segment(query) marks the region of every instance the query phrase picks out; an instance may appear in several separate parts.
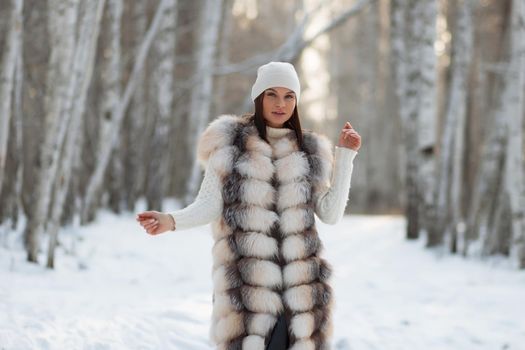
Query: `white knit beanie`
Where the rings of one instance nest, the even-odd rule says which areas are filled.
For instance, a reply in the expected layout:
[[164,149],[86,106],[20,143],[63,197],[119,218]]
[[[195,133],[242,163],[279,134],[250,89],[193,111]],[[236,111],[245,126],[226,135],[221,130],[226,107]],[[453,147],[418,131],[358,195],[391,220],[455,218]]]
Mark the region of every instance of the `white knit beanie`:
[[293,65],[287,62],[270,62],[264,65],[263,65],[258,68],[256,81],[252,87],[251,96],[253,101],[264,91],[269,88],[276,87],[284,87],[293,91],[296,96],[296,102],[299,103],[300,93],[300,84],[298,76]]

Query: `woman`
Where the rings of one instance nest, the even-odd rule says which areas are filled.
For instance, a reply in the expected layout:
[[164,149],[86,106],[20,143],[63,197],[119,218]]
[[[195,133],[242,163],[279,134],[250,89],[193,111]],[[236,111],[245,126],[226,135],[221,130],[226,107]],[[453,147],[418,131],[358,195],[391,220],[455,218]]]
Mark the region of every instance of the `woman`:
[[348,122],[342,128],[335,152],[335,165],[330,142],[326,137],[301,129],[297,105],[300,98],[300,85],[294,66],[284,62],[271,62],[260,67],[251,94],[256,113],[240,117],[229,115],[221,116],[211,122],[200,138],[197,147],[198,160],[205,169],[205,176],[195,202],[185,208],[169,214],[151,211],[138,214],[137,219],[149,234],[154,235],[171,230],[180,230],[211,222],[214,240],[213,255],[213,311],[210,337],[219,349],[247,349],[251,350],[278,349],[328,349],[332,332],[331,320],[332,292],[328,282],[332,268],[320,255],[322,248],[315,225],[314,213],[325,223],[336,224],[343,216],[348,196],[354,158],[361,144],[361,138]]

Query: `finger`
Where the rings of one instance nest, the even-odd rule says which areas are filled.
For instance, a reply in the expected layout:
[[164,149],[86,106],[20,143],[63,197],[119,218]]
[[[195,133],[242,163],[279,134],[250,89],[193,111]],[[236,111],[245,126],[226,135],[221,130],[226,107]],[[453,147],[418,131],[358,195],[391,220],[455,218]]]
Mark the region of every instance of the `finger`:
[[137,216],[137,220],[140,221],[148,220],[149,219],[153,217],[147,214],[140,214]]
[[143,218],[150,218],[158,216],[156,215],[158,214],[154,211],[145,211],[143,212],[138,214],[138,217]]
[[350,122],[346,121],[348,122],[346,122],[344,127],[348,129],[353,129],[352,124],[351,126]]

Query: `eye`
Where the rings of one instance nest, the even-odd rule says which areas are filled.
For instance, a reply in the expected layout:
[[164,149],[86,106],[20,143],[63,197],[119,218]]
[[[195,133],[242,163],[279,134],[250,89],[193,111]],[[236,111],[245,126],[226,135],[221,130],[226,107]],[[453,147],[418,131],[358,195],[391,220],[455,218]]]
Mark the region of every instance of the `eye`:
[[267,92],[266,95],[267,96],[273,96],[271,97],[275,96],[275,93],[274,93],[270,91],[271,92]]
[[285,98],[290,99],[294,98],[294,96],[292,95],[286,95]]

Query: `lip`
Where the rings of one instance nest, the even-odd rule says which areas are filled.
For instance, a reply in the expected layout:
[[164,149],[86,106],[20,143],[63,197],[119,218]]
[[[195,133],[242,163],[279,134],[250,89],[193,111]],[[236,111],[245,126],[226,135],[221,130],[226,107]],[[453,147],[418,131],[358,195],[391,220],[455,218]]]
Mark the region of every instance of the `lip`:
[[284,112],[272,112],[273,115],[282,116],[286,115],[285,114]]

